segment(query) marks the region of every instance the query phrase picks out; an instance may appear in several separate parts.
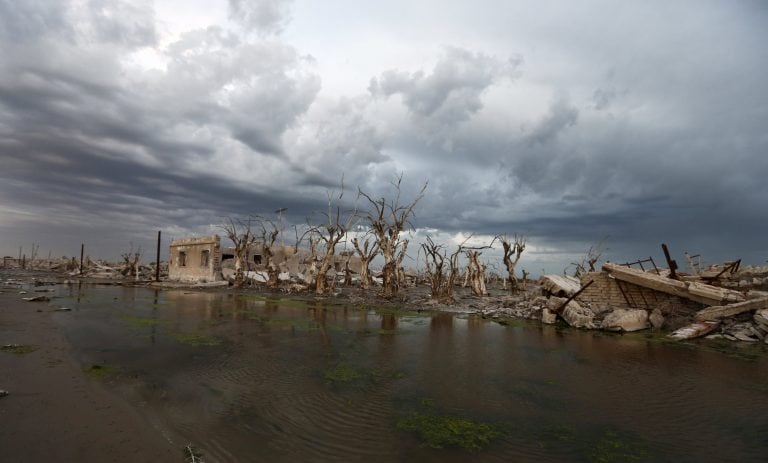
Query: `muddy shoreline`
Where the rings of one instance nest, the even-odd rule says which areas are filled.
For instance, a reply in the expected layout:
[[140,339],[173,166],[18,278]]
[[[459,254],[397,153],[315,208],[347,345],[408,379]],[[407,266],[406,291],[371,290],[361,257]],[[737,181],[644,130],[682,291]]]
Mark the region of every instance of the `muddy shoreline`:
[[4,349],[0,354],[0,389],[8,391],[8,395],[0,398],[0,445],[3,461],[34,462],[55,461],[100,462],[134,462],[183,461],[183,442],[177,442],[165,431],[155,426],[136,404],[130,404],[110,390],[104,383],[88,375],[72,355],[71,348],[55,318],[61,314],[56,312],[56,306],[43,302],[28,302],[21,300],[19,287],[3,285],[0,294],[0,345],[24,345],[24,349]]

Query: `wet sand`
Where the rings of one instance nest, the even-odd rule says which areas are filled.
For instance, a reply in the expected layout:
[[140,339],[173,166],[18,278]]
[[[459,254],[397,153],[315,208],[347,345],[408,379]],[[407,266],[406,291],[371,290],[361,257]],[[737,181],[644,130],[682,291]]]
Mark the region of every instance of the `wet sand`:
[[100,380],[89,376],[70,354],[68,343],[53,317],[67,315],[54,313],[55,306],[45,302],[22,301],[18,289],[2,289],[0,295],[0,345],[12,344],[31,345],[36,349],[30,353],[20,354],[0,350],[0,388],[9,391],[10,395],[0,398],[0,461],[29,463],[55,461],[82,462],[165,462],[184,461],[182,448],[186,443],[174,443],[141,414],[138,408],[108,390]]

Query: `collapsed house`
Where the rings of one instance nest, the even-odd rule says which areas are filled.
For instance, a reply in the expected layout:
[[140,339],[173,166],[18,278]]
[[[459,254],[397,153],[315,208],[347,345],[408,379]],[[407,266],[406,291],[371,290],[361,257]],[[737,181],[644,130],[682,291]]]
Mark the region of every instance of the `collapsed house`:
[[[544,275],[539,284],[546,294],[559,297],[541,315],[543,321],[553,323],[558,316],[572,326],[581,328],[626,331],[665,327],[674,330],[670,337],[677,339],[688,339],[709,334],[719,328],[719,332],[708,336],[753,342],[768,341],[768,292],[747,289],[743,283],[735,284],[727,279],[720,280],[727,272],[720,269],[697,272],[693,275],[676,274],[674,260],[670,269],[634,269],[630,264],[620,265],[609,263],[603,265],[602,270],[585,273],[580,279],[566,276]],[[735,277],[738,263],[727,263],[722,267]],[[739,287],[742,291],[727,288]]]

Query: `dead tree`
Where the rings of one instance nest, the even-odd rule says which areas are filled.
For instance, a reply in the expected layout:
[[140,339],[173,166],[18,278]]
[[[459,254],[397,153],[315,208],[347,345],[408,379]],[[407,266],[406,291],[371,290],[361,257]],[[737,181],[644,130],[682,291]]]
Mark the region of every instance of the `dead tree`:
[[430,282],[431,298],[436,300],[447,299],[452,299],[452,288],[447,287],[447,276],[444,269],[445,262],[447,258],[446,252],[443,245],[434,243],[430,236],[426,236],[426,242],[421,244],[421,248],[425,256],[425,267],[426,279]]
[[[307,266],[305,281],[311,289],[314,289],[315,280],[317,273],[317,246],[319,238],[311,235],[307,237],[309,251],[309,255],[305,263]],[[303,239],[299,239],[297,242],[297,249],[299,244]]]
[[238,288],[243,286],[245,279],[243,267],[246,262],[248,250],[255,242],[255,237],[251,229],[253,218],[242,219],[229,217],[226,223],[220,226],[234,246],[235,270],[235,279],[234,286]]
[[468,277],[472,291],[475,296],[483,296],[488,295],[485,280],[485,266],[481,263],[479,258],[481,254],[478,250],[468,250],[465,254],[468,260]]
[[582,256],[580,261],[571,263],[575,268],[574,277],[579,278],[586,273],[596,271],[596,265],[605,250],[604,248],[604,244],[608,237],[606,236],[595,244],[591,245],[584,256]]
[[426,182],[411,203],[401,204],[401,188],[402,174],[392,184],[395,189],[394,196],[390,201],[383,197],[375,200],[369,195],[359,189],[359,195],[367,199],[371,207],[367,215],[368,225],[376,239],[376,243],[380,249],[384,260],[382,271],[383,288],[381,293],[384,298],[391,298],[397,296],[400,286],[400,269],[402,261],[406,254],[409,241],[401,236],[402,232],[408,227],[412,228],[410,221],[416,205],[423,196],[427,186]]
[[323,255],[314,279],[314,289],[316,294],[323,294],[334,289],[336,276],[335,272],[332,286],[327,286],[326,274],[333,263],[337,245],[345,238],[357,215],[356,209],[342,214],[340,202],[343,196],[344,187],[342,178],[341,190],[335,201],[330,192],[328,194],[328,210],[322,214],[325,218],[323,225],[311,225],[305,234],[309,234],[310,238],[315,237],[317,243],[323,243]]
[[362,246],[361,246],[357,237],[354,237],[351,241],[354,248],[360,258],[361,263],[360,270],[361,287],[364,289],[368,289],[373,283],[369,267],[370,263],[380,251],[377,240],[372,242],[366,237]]
[[526,246],[526,239],[523,235],[514,234],[512,242],[506,234],[495,237],[501,241],[504,253],[503,257],[503,261],[506,267],[508,274],[507,280],[508,278],[510,292],[513,294],[517,293],[519,289],[517,278],[515,276],[515,269]]
[[353,282],[352,277],[352,272],[350,266],[350,260],[353,254],[354,253],[346,251],[343,255],[344,255],[344,286],[352,286]]
[[131,241],[130,246],[130,250],[126,253],[121,254],[123,261],[123,268],[120,273],[124,276],[134,275],[136,280],[140,279],[139,278],[139,264],[141,253],[141,247],[139,247],[134,253],[133,248],[133,244]]
[[[459,257],[464,253],[468,253],[473,249],[481,249],[479,248],[467,248],[465,245],[471,236],[458,245],[456,249],[452,254],[448,255],[443,245],[434,243],[434,241],[427,235],[426,242],[421,245],[425,255],[425,269],[431,290],[431,297],[438,300],[449,301],[454,301],[454,290],[459,274]],[[445,267],[446,261],[448,265],[447,270]]]
[[280,231],[274,223],[268,220],[261,220],[260,226],[261,228],[259,239],[261,241],[262,249],[263,261],[268,275],[266,284],[268,288],[277,288],[279,284],[279,266],[274,263],[274,254],[273,249]]

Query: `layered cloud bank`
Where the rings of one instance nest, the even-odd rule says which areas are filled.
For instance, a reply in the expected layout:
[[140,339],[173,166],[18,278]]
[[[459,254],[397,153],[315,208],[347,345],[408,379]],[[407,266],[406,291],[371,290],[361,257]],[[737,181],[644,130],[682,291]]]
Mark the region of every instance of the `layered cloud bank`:
[[428,232],[449,242],[459,236],[525,233],[533,247],[523,266],[557,272],[592,243],[608,236],[609,257],[619,260],[656,255],[661,241],[713,261],[734,257],[761,264],[768,256],[765,239],[768,166],[768,88],[764,83],[767,9],[759,2],[733,5],[716,2],[617,4],[613,2],[514,2],[386,2],[378,3],[240,0],[201,2],[95,0],[0,2],[0,210],[0,253],[13,254],[35,242],[56,254],[73,254],[84,241],[96,255],[115,257],[131,242],[149,244],[156,229],[172,236],[213,232],[223,216],[272,212],[287,206],[286,220],[299,225],[325,204],[327,191],[338,187],[342,174],[352,200],[358,186],[373,194],[383,194],[397,175],[404,172],[408,195],[429,179],[429,188],[415,219],[419,237]]

